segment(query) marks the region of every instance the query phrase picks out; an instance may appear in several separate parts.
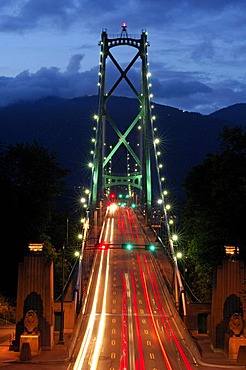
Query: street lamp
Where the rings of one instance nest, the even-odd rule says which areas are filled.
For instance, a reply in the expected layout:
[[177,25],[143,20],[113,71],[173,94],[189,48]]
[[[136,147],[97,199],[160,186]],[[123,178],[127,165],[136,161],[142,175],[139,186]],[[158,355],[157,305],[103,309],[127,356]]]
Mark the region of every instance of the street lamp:
[[74,255],[76,258],[80,257],[80,251],[76,251],[75,250]]
[[175,234],[172,235],[172,239],[175,243],[178,239],[178,236]]
[[176,255],[177,259],[182,259],[183,255],[182,252],[179,251],[179,253],[178,251]]

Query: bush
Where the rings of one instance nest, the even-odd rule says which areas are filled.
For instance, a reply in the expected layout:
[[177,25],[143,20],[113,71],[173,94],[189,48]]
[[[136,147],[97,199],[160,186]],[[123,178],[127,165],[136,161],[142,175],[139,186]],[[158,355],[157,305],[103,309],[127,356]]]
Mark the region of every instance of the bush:
[[16,319],[16,305],[7,298],[0,294],[0,322],[4,322],[4,323],[8,322],[11,323],[15,323]]

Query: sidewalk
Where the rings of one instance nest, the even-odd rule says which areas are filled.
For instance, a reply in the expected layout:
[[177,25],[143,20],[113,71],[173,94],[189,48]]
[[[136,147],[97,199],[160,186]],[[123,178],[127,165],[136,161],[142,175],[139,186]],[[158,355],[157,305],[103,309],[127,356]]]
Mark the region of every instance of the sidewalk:
[[212,349],[209,337],[207,334],[199,334],[195,331],[190,334],[195,342],[201,357],[199,363],[202,369],[208,368],[213,369],[213,368],[218,369],[216,368],[229,369],[238,369],[236,370],[246,369],[246,365],[239,365],[236,360],[229,359],[223,352],[214,352]]
[[[207,334],[198,334],[192,331],[191,335],[197,346],[201,357],[197,361],[199,370],[208,369],[234,369],[238,370],[245,369],[246,365],[238,365],[236,360],[229,359],[222,353],[218,353],[213,351],[210,345],[209,338]],[[64,335],[64,344],[58,344],[58,334],[55,336],[53,349],[49,351],[41,351],[39,355],[31,358],[27,363],[39,364],[57,364],[61,370],[61,364],[67,364],[69,361],[69,354],[68,347],[71,335]],[[5,328],[0,328],[0,367],[4,366],[4,364],[12,362],[16,364],[18,363],[23,364],[23,361],[20,360],[20,352],[9,351],[9,336],[13,334],[14,328],[10,326]]]
[[[69,361],[68,350],[68,344],[70,339],[70,335],[64,334],[64,344],[58,344],[58,335],[55,334],[54,343],[52,350],[43,351],[42,350],[38,356],[33,356],[30,360],[26,362],[31,363],[63,363]],[[20,360],[20,352],[16,352],[10,349],[10,342],[9,338],[13,333],[16,327],[12,326],[9,326],[5,328],[1,327],[0,330],[0,368],[5,363],[13,362],[14,363],[23,363],[25,362]]]

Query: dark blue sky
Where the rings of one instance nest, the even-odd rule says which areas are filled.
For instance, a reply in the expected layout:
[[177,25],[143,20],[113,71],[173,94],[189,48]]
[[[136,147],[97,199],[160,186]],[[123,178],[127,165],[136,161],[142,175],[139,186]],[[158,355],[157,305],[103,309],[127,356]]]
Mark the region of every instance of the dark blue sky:
[[[56,95],[68,98],[97,93],[99,50],[98,42],[103,28],[107,28],[108,34],[120,34],[122,23],[126,21],[128,33],[140,36],[142,29],[146,29],[148,33],[149,46],[149,70],[152,75],[152,89],[154,96],[153,101],[178,108],[207,114],[221,108],[237,103],[246,102],[246,0],[129,0],[121,1],[109,0],[105,2],[97,0],[3,0],[0,3],[0,32],[1,48],[0,71],[0,105],[3,106],[21,99],[37,98],[48,95]],[[128,52],[129,47],[120,51],[119,57],[125,62],[129,61]]]

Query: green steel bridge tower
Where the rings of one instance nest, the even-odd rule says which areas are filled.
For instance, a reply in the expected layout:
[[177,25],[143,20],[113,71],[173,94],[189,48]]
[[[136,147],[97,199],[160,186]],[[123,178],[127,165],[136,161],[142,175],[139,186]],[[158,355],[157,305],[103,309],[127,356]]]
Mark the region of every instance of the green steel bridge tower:
[[[144,205],[146,222],[150,223],[152,210],[152,163],[155,156],[151,154],[154,148],[153,139],[153,125],[151,111],[151,94],[149,93],[148,52],[147,32],[143,30],[139,38],[128,34],[125,22],[120,35],[109,37],[106,30],[102,30],[100,45],[100,66],[98,86],[98,113],[96,117],[96,133],[92,171],[91,202],[90,206],[92,211],[98,207],[100,202],[110,191],[125,187],[131,196],[137,193],[137,199]],[[138,103],[136,111],[132,114],[133,109],[129,106],[129,99],[126,99],[125,111],[131,112],[131,121],[122,123],[122,118],[110,110],[110,101],[123,82]],[[124,64],[124,69],[120,64],[113,53],[113,49],[119,49],[123,47],[132,47],[133,57],[128,65]],[[117,74],[114,84],[111,79],[115,75],[112,71],[112,65]],[[108,73],[110,73],[111,87],[108,81]],[[136,75],[140,79],[136,88]],[[126,163],[126,167],[122,169],[122,162]],[[134,83],[132,77],[134,75]]]

